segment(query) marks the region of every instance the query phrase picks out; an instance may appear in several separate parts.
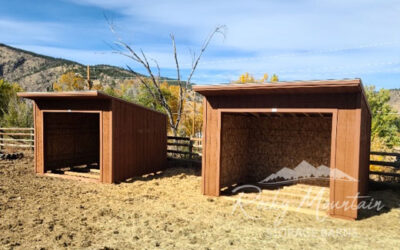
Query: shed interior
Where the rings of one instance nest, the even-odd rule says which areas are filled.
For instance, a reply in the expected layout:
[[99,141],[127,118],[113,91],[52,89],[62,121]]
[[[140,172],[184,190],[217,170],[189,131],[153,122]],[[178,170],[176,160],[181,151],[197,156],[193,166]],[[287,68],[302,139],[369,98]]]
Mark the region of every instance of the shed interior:
[[[332,113],[233,113],[223,112],[221,119],[221,138],[220,181],[222,190],[237,184],[259,183],[272,174],[276,174],[283,168],[295,169],[301,163],[303,168],[311,165],[315,168],[325,166],[329,168],[331,155]],[[288,185],[301,183],[329,187],[329,178],[324,179],[308,178],[309,179],[287,181],[283,178],[278,177],[272,181]],[[268,184],[260,186],[268,189]]]
[[[63,112],[44,112],[44,172],[49,172],[75,175],[71,172],[83,173],[82,177],[90,177],[96,179],[100,179],[100,122],[99,113],[85,113]],[[86,176],[85,173],[91,174]]]

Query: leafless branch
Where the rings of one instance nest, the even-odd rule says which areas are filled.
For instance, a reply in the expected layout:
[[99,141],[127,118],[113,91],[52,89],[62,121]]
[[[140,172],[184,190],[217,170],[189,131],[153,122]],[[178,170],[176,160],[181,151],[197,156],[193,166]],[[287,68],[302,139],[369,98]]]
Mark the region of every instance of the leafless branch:
[[[218,26],[213,30],[204,42],[197,57],[195,56],[195,52],[193,52],[192,63],[192,68],[190,72],[184,87],[180,84],[180,97],[176,122],[179,125],[183,108],[183,102],[186,98],[186,93],[193,75],[196,70],[200,60],[203,54],[207,48],[212,39],[217,33],[222,34],[225,38],[225,31],[226,27],[224,26]],[[176,51],[175,40],[173,35],[171,35],[171,38],[173,42],[174,51],[176,66],[177,64],[177,69],[179,69],[179,65],[176,56]],[[180,80],[179,78],[179,84],[180,82],[181,84]]]
[[178,110],[177,115],[176,124],[179,125],[183,108],[184,96],[183,92],[184,92],[181,80],[180,68],[178,58],[176,46],[175,38],[173,34],[170,34],[170,37],[172,41],[174,58],[176,66],[177,74],[177,79],[179,87],[179,95]]
[[155,63],[157,70],[157,77],[158,85],[160,85],[161,73],[161,71],[158,63],[157,60],[154,59],[150,59]]
[[[141,75],[128,66],[127,67],[129,71],[137,77],[154,100],[160,104],[166,112],[170,126],[176,135],[179,126],[183,111],[183,104],[186,97],[188,87],[201,58],[215,34],[219,33],[225,36],[224,30],[226,26],[219,26],[214,29],[203,43],[198,55],[194,52],[191,53],[192,57],[192,67],[186,82],[182,81],[175,38],[173,34],[169,34],[172,41],[174,61],[175,61],[177,76],[177,80],[179,87],[179,97],[177,114],[173,112],[166,99],[161,89],[160,81],[161,77],[161,71],[158,62],[154,59],[150,58],[154,63],[157,70],[157,78],[154,74],[152,68],[146,55],[141,48],[138,54],[135,49],[124,42],[118,37],[113,23],[106,15],[105,17],[112,33],[117,36],[117,40],[114,44],[118,47],[113,52],[127,57],[138,63],[145,68],[150,78],[146,79]],[[174,114],[176,114],[176,119],[174,119]]]
[[199,53],[198,57],[196,58],[192,67],[192,69],[186,82],[186,87],[189,85],[193,75],[204,52],[207,48],[209,44],[213,37],[217,34],[221,34],[225,39],[226,27],[227,26],[222,25],[217,27],[216,27],[210,34],[206,40],[204,42]]

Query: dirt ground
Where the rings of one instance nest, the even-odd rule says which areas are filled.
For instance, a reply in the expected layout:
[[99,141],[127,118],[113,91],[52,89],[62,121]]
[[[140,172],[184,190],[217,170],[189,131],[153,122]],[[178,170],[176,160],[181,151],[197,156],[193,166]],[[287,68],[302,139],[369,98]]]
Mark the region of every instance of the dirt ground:
[[279,210],[267,209],[251,204],[244,206],[242,211],[237,205],[235,210],[233,201],[222,198],[205,197],[200,194],[200,169],[172,167],[161,174],[138,178],[116,185],[100,184],[46,177],[38,177],[33,174],[33,165],[31,156],[15,161],[0,161],[0,245],[2,249],[53,249],[57,248],[124,249],[168,249],[172,248],[185,249],[324,249],[400,249],[400,191],[384,190],[370,192],[373,197],[382,201],[386,207],[380,212],[369,211],[363,215],[364,219],[355,222],[329,218],[319,222],[314,216],[291,212],[283,216]]

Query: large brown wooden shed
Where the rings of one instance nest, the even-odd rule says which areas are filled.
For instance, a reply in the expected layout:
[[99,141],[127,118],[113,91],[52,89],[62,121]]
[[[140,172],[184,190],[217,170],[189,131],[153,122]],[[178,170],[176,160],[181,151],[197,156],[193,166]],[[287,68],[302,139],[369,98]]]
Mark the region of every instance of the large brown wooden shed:
[[111,96],[98,91],[84,91],[80,92],[34,92],[18,93],[18,96],[34,100],[35,161],[35,172],[40,174],[66,167],[95,163],[99,164],[100,181],[106,183],[113,183],[122,181],[128,178],[158,171],[166,168],[166,151],[167,133],[166,116],[159,112]]
[[[371,114],[360,79],[343,80],[307,81],[256,84],[239,84],[194,86],[194,90],[204,96],[202,180],[202,191],[204,195],[219,196],[222,189],[240,183],[257,182],[285,167],[291,169],[304,160],[316,167],[321,165],[330,167],[331,173],[341,172],[341,176],[329,176],[330,204],[352,202],[355,196],[365,195],[367,191],[369,167],[370,133]],[[329,209],[329,214],[335,217],[356,219],[358,215],[358,208],[353,206],[349,210],[335,205]],[[355,206],[362,200],[357,197]]]

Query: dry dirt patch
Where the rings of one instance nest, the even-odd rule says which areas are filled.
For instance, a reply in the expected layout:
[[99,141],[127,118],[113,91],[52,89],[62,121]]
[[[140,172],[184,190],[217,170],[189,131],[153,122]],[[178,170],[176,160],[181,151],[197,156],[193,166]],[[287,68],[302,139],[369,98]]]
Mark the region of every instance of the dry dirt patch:
[[[234,202],[220,198],[211,198],[200,195],[200,169],[178,167],[169,169],[160,174],[139,178],[117,185],[90,183],[47,177],[38,177],[33,174],[32,157],[26,157],[20,160],[11,162],[0,161],[0,246],[5,249],[16,248],[22,249],[41,248],[52,249],[56,248],[127,249],[159,248],[220,249],[276,249],[280,248],[293,249],[319,248],[324,249],[365,249],[369,248],[396,249],[400,246],[400,192],[385,190],[371,192],[375,198],[382,199],[387,207],[383,213],[355,222],[328,218],[320,222],[313,216],[290,212],[284,216],[278,225],[274,224],[281,213],[277,210],[268,210],[252,205],[245,206],[243,210],[254,218],[247,218],[239,208],[232,214]],[[340,230],[346,230],[344,234],[340,236]]]

